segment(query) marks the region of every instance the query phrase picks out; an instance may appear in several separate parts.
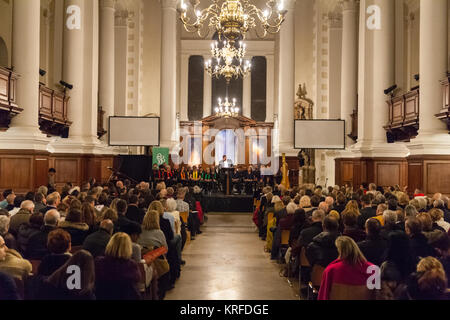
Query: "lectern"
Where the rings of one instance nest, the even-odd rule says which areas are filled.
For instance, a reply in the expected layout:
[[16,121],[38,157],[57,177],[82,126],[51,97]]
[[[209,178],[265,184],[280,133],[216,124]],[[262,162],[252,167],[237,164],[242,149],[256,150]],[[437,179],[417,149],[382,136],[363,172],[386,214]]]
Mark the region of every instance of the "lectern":
[[231,194],[232,185],[231,178],[234,171],[234,168],[221,168],[221,176],[223,177],[224,181],[223,180],[224,186],[224,190],[227,196]]

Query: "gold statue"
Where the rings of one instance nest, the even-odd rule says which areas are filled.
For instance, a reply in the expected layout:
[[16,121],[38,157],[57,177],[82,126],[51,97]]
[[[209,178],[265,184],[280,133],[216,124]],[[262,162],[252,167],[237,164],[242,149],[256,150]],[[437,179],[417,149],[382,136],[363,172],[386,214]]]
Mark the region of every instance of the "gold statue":
[[289,178],[289,170],[287,162],[286,163],[285,153],[283,153],[282,156],[282,180],[281,184],[286,188],[287,191],[290,187]]

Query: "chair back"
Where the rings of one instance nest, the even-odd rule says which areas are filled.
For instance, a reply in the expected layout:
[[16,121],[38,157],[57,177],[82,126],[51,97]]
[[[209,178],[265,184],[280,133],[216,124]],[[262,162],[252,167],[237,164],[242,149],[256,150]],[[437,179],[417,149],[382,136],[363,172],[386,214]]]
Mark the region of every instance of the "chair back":
[[187,224],[188,222],[188,212],[180,212],[180,217],[183,221],[183,222]]
[[36,275],[38,271],[39,265],[41,264],[41,260],[30,260],[30,262],[32,265],[32,271],[33,275]]
[[290,231],[291,230],[282,230],[281,237],[281,245],[289,245]]
[[311,276],[311,282],[314,287],[320,287],[322,279],[323,271],[324,273],[325,268],[319,265],[315,265],[312,267]]
[[331,287],[330,296],[330,300],[374,300],[374,291],[368,289],[366,285],[359,286],[353,285],[349,285],[333,283]]
[[311,266],[306,256],[306,251],[305,247],[303,247],[301,248],[300,257],[300,266],[303,267],[311,267]]

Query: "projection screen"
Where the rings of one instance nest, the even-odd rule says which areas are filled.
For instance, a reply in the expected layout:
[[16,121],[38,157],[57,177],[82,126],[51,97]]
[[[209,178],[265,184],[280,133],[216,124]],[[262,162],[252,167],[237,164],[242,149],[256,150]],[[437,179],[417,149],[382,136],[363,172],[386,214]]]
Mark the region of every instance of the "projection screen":
[[295,120],[295,149],[345,149],[345,120]]
[[156,117],[109,117],[109,146],[159,146],[160,142],[160,118]]

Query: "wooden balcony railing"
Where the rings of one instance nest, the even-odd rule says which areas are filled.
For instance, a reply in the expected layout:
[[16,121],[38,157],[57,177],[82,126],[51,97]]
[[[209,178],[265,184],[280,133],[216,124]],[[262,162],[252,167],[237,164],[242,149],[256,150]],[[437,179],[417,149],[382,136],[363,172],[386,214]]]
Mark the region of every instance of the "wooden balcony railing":
[[446,79],[441,81],[443,93],[443,105],[441,110],[438,114],[434,115],[439,119],[445,122],[447,125],[448,130],[450,131],[450,86],[449,84],[450,76],[449,74],[449,78]]
[[48,134],[67,138],[69,128],[72,123],[68,119],[68,103],[69,97],[63,92],[58,91],[45,87],[42,83],[39,86],[39,122],[40,130]]
[[24,110],[18,106],[16,102],[16,88],[17,80],[19,76],[10,70],[4,67],[0,67],[0,130],[4,130],[8,129],[12,118]]
[[390,134],[394,141],[401,141],[408,142],[417,136],[419,127],[419,88],[400,96],[395,97],[388,101],[387,101],[389,113],[389,123],[383,128]]
[[104,136],[107,132],[104,128],[103,124],[104,120],[104,116],[105,112],[100,105],[98,108],[97,134],[99,139]]

